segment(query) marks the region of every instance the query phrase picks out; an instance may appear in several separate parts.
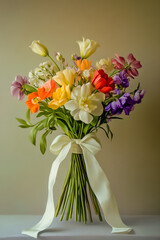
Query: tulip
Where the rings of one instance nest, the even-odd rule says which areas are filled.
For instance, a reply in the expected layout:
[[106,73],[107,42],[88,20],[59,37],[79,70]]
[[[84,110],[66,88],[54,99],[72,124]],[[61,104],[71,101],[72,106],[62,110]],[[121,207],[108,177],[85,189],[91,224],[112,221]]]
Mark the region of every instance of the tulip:
[[89,62],[87,59],[82,59],[84,60],[79,59],[81,60],[75,60],[75,62],[79,69],[82,71],[89,69],[91,65],[92,61]]
[[60,85],[63,86],[63,85],[65,86],[69,85],[71,87],[74,83],[75,74],[75,70],[74,69],[66,68],[65,70],[57,72],[55,76],[53,78],[55,81],[56,82]]
[[106,94],[113,90],[114,90],[115,86],[114,82],[113,84],[113,79],[106,74],[103,70],[104,69],[102,69],[95,71],[95,72],[92,79],[91,80],[92,83],[98,91],[99,91]]
[[111,72],[113,70],[113,66],[112,61],[109,57],[107,60],[103,58],[104,59],[101,59],[98,63],[97,61],[96,65],[98,69],[102,69],[107,73]]
[[49,56],[49,52],[47,48],[42,44],[38,41],[34,40],[30,46],[33,52],[34,52],[44,57]]
[[99,45],[96,41],[88,39],[83,38],[83,40],[81,41],[77,41],[77,42],[79,45],[80,49],[81,59],[87,58],[96,51],[96,50]]
[[52,94],[53,100],[48,103],[48,107],[49,107],[55,110],[56,109],[57,109],[61,106],[63,106],[66,102],[70,100],[71,96],[70,88],[69,85],[65,86],[64,85],[61,87],[57,88],[55,92],[53,92],[53,96]]

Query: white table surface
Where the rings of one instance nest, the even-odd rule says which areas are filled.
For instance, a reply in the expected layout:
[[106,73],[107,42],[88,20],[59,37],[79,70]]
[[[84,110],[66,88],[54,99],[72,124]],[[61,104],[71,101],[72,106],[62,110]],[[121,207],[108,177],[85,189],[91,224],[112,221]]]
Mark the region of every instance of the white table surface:
[[[154,216],[127,216],[122,218],[127,225],[131,226],[135,230],[129,234],[111,234],[111,229],[105,221],[101,222],[95,219],[93,223],[89,223],[85,224],[77,222],[75,224],[74,220],[60,222],[58,218],[54,219],[53,223],[50,228],[43,232],[38,236],[38,239],[51,240],[112,240],[160,240],[160,216],[152,215]],[[20,234],[22,230],[30,227],[37,223],[41,218],[41,216],[25,215],[0,215],[0,240],[18,240],[22,239],[29,240],[33,239],[33,238]]]

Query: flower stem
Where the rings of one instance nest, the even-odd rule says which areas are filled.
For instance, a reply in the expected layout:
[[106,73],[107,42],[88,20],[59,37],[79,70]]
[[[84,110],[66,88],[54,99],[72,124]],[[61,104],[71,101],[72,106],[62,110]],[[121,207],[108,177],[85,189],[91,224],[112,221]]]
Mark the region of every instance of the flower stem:
[[56,66],[58,70],[59,72],[60,70],[60,69],[58,65],[57,64],[50,55],[47,55]]

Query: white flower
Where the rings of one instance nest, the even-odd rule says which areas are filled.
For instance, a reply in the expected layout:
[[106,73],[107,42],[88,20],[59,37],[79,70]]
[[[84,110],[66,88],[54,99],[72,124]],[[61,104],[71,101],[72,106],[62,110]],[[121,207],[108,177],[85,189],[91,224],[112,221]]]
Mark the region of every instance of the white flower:
[[99,92],[95,93],[92,93],[94,88],[93,87],[90,82],[86,84],[81,85],[83,86],[78,85],[77,87],[74,87],[71,93],[71,100],[66,103],[65,104],[66,109],[70,110],[71,112],[71,114],[75,120],[80,120],[85,123],[88,124],[93,120],[93,116],[92,115],[96,116],[100,116],[103,112],[103,108],[102,103],[105,99],[105,94]]
[[38,41],[34,40],[30,46],[30,47],[34,53],[35,51],[35,53],[40,55],[44,57],[45,57],[49,55],[48,49],[42,44],[37,40]]
[[41,63],[38,65],[40,66],[34,69],[36,70],[29,72],[29,80],[30,84],[35,86],[36,87],[41,87],[44,83],[44,82],[48,81],[48,80],[53,78],[53,77],[56,73],[57,70],[53,63],[51,61],[48,61]]
[[83,38],[83,40],[81,41],[77,41],[78,45],[79,43],[81,58],[84,59],[82,58],[87,58],[96,51],[96,50],[99,45],[96,41],[88,39]]

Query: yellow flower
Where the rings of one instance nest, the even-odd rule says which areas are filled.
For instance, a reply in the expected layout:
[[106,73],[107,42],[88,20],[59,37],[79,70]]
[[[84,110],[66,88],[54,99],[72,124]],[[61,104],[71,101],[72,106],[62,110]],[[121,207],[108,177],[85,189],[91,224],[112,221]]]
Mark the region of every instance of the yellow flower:
[[30,46],[33,52],[34,52],[44,57],[48,56],[49,54],[48,49],[42,44],[38,41],[34,40]]
[[83,40],[81,41],[77,41],[78,45],[79,43],[81,58],[84,59],[82,58],[87,58],[96,51],[96,50],[99,45],[96,41],[88,39],[83,38]]
[[82,59],[84,60],[79,59],[81,60],[75,60],[75,62],[79,69],[82,71],[89,69],[91,65],[92,61],[89,62],[87,59]]
[[66,102],[70,100],[71,96],[70,88],[69,85],[65,86],[64,85],[61,87],[57,88],[55,92],[53,92],[53,96],[52,94],[53,100],[48,103],[48,106],[53,109],[55,110],[55,109],[59,108],[59,107],[64,105]]
[[109,57],[107,60],[103,58],[104,59],[102,59],[98,62],[96,64],[97,68],[100,69],[104,69],[104,71],[108,73],[108,72],[112,71],[114,67],[113,66],[112,61]]
[[54,79],[59,85],[64,86],[70,85],[69,86],[71,87],[74,83],[75,74],[75,70],[74,69],[70,69],[68,68],[62,71],[57,72],[56,75],[55,77],[54,75]]

